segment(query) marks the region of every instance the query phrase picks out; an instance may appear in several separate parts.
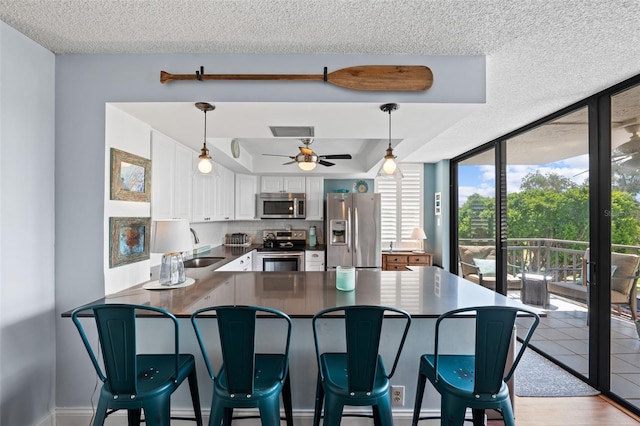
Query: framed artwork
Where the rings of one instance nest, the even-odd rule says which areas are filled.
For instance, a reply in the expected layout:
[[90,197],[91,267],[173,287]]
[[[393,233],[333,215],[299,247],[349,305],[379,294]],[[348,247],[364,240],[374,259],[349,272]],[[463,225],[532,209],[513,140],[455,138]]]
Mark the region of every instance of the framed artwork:
[[151,194],[151,160],[140,157],[111,147],[111,164],[110,199],[116,200],[146,202],[150,202]]
[[110,217],[109,222],[110,236],[109,240],[110,248],[109,267],[112,268],[149,259],[150,257],[150,234],[151,220],[147,217]]
[[441,215],[441,192],[437,192],[435,193],[434,204],[434,211],[435,215]]

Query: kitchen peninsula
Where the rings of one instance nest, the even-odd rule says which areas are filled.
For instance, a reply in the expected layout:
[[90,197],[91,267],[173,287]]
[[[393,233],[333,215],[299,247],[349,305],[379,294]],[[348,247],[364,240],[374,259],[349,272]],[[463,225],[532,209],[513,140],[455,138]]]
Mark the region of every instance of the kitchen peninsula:
[[[522,306],[517,302],[436,267],[416,267],[413,271],[357,271],[355,291],[343,292],[335,289],[335,272],[213,272],[203,268],[188,270],[188,275],[196,280],[194,285],[168,290],[146,290],[139,285],[94,301],[98,303],[126,303],[148,305],[166,309],[180,318],[181,333],[181,351],[197,354],[202,402],[206,407],[211,397],[211,384],[204,379],[207,375],[188,319],[193,312],[202,307],[216,305],[260,305],[284,311],[294,319],[290,358],[294,410],[299,413],[312,412],[315,395],[315,384],[317,372],[313,339],[310,319],[317,311],[329,307],[358,304],[394,306],[408,311],[414,319],[392,384],[405,386],[405,403],[403,407],[394,407],[394,412],[409,412],[413,403],[419,355],[432,349],[435,318],[446,311],[462,307],[484,305],[505,305]],[[157,344],[157,329],[154,325],[155,318],[143,318],[140,334],[144,335],[145,345]],[[473,335],[474,331],[463,319],[453,330],[451,342],[455,347],[464,336]],[[424,410],[439,411],[439,398],[436,392],[426,391],[423,406]],[[401,323],[391,320],[386,339],[399,338]],[[172,407],[190,407],[186,391],[173,399]],[[339,329],[327,327],[323,332],[329,337],[337,335]],[[380,351],[385,356],[388,349],[384,346]],[[78,338],[78,350],[83,350]]]

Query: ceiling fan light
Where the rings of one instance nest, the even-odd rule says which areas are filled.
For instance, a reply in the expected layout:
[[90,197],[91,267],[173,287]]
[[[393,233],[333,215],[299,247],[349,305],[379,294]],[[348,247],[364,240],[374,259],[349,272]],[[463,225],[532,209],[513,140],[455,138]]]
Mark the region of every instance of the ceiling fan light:
[[317,165],[317,163],[315,162],[309,162],[305,161],[303,162],[299,162],[297,163],[299,168],[304,171],[311,171],[315,169]]

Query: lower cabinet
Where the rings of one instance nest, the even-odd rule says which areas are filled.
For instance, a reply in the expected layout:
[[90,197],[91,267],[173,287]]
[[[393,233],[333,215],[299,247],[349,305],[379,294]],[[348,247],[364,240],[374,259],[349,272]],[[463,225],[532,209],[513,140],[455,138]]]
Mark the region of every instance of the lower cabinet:
[[382,253],[382,270],[406,270],[408,266],[432,266],[432,253],[423,253],[403,252],[397,251],[399,252],[387,253]]
[[305,250],[305,271],[325,271],[325,254],[324,250]]
[[253,251],[248,253],[244,254],[233,261],[221,267],[216,269],[216,271],[252,271],[252,265]]

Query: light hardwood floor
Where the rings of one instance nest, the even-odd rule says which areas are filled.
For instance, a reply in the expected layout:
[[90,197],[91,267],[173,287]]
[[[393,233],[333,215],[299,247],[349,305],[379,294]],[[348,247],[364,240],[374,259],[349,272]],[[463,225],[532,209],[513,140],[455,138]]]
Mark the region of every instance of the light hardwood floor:
[[[640,417],[633,415],[605,397],[601,396],[591,397],[559,397],[549,398],[515,397],[516,425],[523,426],[588,425],[609,426],[636,425],[640,424]],[[503,425],[503,421],[490,421],[487,425]]]

